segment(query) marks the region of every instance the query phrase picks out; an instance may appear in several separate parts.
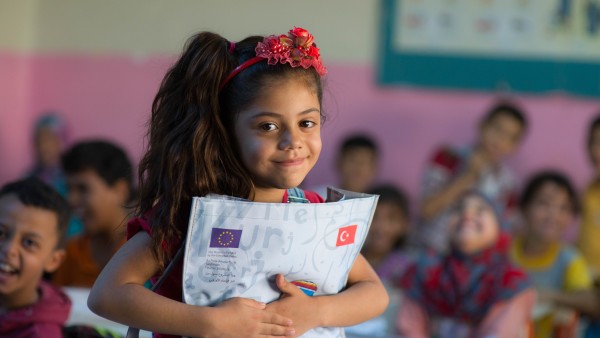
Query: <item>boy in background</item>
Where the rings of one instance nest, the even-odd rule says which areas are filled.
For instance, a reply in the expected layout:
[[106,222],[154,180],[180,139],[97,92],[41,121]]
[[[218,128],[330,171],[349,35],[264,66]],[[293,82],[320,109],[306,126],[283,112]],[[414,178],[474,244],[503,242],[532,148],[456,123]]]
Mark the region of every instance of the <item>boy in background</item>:
[[[346,137],[341,144],[336,162],[337,180],[334,187],[350,191],[364,193],[371,188],[375,180],[378,171],[379,153],[378,147],[375,141],[370,137],[363,134],[353,134]],[[326,199],[327,196],[327,186],[322,186],[313,190]]]
[[66,202],[55,190],[38,179],[30,178],[5,185],[0,190],[0,337],[42,337],[55,338],[62,337],[62,327],[68,318],[71,306],[69,298],[57,288],[42,280],[43,273],[52,273],[59,267],[65,255],[64,244],[66,230],[70,217],[70,211]]
[[124,151],[120,147],[105,141],[96,140],[77,143],[63,155],[62,164],[67,176],[68,196],[69,203],[78,217],[83,221],[84,231],[81,235],[74,237],[67,243],[65,263],[57,270],[53,277],[53,282],[62,286],[91,287],[102,269],[113,255],[126,240],[125,228],[128,218],[127,203],[131,200],[132,188],[132,165]]
[[[446,218],[450,207],[458,198],[468,190],[475,189],[491,200],[503,219],[511,219],[511,213],[516,205],[517,193],[516,181],[511,169],[504,163],[505,159],[516,151],[526,132],[528,124],[524,113],[517,107],[508,103],[499,103],[491,108],[480,122],[477,138],[472,146],[460,148],[443,147],[437,150],[428,164],[423,177],[419,218],[419,224],[415,229],[414,239],[417,246],[445,252],[449,244]],[[504,231],[511,233],[510,224],[502,224]]]

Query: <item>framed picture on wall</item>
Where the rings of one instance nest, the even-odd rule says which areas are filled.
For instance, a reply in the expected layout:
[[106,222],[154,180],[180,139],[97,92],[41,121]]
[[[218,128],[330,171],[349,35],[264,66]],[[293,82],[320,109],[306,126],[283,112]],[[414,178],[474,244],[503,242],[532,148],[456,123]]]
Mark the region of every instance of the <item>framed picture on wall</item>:
[[541,93],[557,91],[586,96],[600,96],[600,0],[381,0],[381,33],[382,39],[378,69],[378,82],[383,85],[401,84],[442,88],[454,88],[474,90],[509,90],[518,92]]

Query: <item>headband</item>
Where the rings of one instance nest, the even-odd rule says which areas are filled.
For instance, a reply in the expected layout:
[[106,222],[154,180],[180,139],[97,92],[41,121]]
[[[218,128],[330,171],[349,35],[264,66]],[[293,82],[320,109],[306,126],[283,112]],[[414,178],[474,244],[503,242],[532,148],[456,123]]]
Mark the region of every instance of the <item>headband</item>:
[[[264,38],[255,48],[256,56],[245,61],[234,69],[221,84],[219,90],[222,90],[229,82],[233,78],[243,70],[263,60],[267,60],[269,65],[284,64],[289,63],[291,67],[302,67],[306,69],[313,67],[320,76],[324,76],[327,72],[320,59],[319,49],[313,41],[315,37],[304,29],[299,27],[295,27],[289,31],[287,35],[271,35]],[[230,53],[232,49],[231,46],[235,46],[235,43],[230,43]]]

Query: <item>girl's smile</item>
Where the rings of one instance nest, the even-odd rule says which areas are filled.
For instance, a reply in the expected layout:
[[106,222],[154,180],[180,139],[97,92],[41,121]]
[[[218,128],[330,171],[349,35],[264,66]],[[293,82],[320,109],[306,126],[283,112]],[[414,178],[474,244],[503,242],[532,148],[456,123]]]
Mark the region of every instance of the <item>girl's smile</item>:
[[316,93],[305,81],[294,78],[284,78],[263,89],[263,94],[247,109],[240,112],[235,122],[235,132],[243,163],[251,174],[255,185],[255,200],[267,202],[281,202],[284,190],[298,186],[315,164],[319,156],[321,149],[320,127],[321,123],[320,105]]

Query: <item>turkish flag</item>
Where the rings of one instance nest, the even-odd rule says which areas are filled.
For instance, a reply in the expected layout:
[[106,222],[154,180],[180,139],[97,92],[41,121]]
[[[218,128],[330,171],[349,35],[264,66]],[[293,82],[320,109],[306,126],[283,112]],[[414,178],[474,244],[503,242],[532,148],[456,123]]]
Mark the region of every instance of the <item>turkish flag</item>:
[[338,230],[338,234],[337,238],[336,247],[352,244],[354,243],[355,239],[355,234],[357,229],[357,225],[351,225],[349,226],[343,227]]

